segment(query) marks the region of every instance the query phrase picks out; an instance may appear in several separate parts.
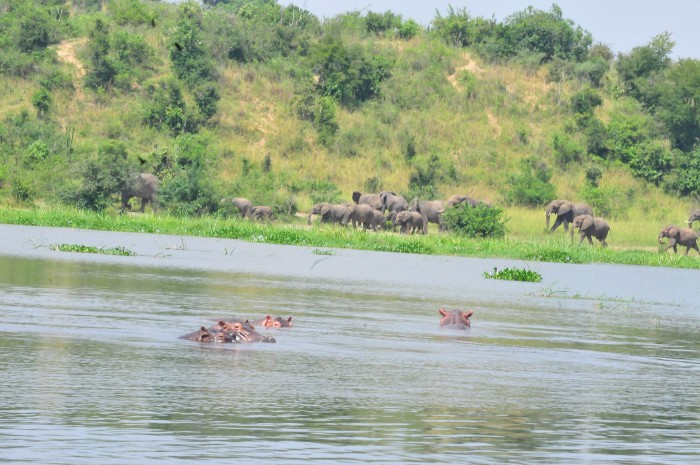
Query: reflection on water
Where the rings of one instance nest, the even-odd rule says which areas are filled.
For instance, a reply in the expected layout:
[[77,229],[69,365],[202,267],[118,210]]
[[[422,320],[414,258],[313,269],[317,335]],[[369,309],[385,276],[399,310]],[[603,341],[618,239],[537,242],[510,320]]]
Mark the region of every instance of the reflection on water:
[[[386,292],[367,285],[247,275],[0,257],[0,441],[3,463],[123,463],[133,461],[213,461],[236,459],[294,464],[310,461],[330,463],[692,463],[700,460],[700,387],[699,318],[696,311],[681,306],[628,301],[598,301],[524,294],[516,304],[502,305],[498,295],[482,295],[469,331],[439,330],[436,296]],[[275,335],[278,344],[200,345],[176,337],[222,317],[261,317],[268,313],[294,317],[294,329],[262,330]]]

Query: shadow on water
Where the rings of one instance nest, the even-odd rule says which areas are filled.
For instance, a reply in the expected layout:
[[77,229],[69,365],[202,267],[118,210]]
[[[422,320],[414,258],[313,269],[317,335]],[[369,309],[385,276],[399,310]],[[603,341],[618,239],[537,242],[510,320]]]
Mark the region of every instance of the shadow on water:
[[[6,463],[123,463],[127,461],[216,461],[230,459],[291,464],[312,460],[331,463],[455,463],[470,458],[469,463],[691,463],[700,457],[700,409],[695,392],[700,392],[697,307],[572,294],[544,296],[533,287],[489,284],[466,301],[437,289],[422,292],[420,284],[282,276],[187,269],[131,266],[122,262],[90,262],[0,257],[0,398],[0,438]],[[258,318],[268,314],[294,317],[295,328],[262,330],[278,339],[276,344],[200,345],[177,337],[223,317]],[[472,329],[464,331],[438,329],[438,307],[473,307]],[[406,268],[419,265],[406,258]]]

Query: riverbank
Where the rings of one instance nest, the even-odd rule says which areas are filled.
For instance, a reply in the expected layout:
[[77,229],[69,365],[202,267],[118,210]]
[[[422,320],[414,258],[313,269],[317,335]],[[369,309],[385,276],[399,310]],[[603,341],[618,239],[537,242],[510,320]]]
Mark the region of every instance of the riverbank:
[[342,249],[349,249],[447,256],[482,258],[499,258],[540,262],[569,263],[600,263],[700,269],[700,260],[695,254],[685,258],[682,254],[660,253],[656,250],[649,250],[649,246],[628,247],[623,249],[580,246],[571,243],[568,234],[544,234],[526,239],[470,239],[451,234],[407,235],[385,232],[367,232],[328,225],[314,225],[310,227],[296,217],[289,223],[259,223],[233,218],[202,217],[186,218],[161,215],[136,215],[114,216],[86,211],[67,209],[36,209],[32,210],[0,209],[0,223],[23,225],[78,228],[94,230],[125,232],[139,232],[242,240],[247,242]]

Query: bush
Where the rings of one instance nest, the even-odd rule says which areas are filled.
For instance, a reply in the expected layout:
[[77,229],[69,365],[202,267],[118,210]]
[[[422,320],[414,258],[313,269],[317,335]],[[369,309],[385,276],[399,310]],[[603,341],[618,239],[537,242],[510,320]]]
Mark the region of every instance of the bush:
[[565,167],[574,162],[579,163],[583,158],[585,151],[583,147],[568,136],[557,132],[552,137],[552,146],[554,154],[554,158],[561,167]]
[[42,87],[32,96],[32,104],[37,110],[37,117],[42,118],[47,115],[51,107],[53,100],[50,92],[46,89]]
[[449,230],[459,235],[468,237],[491,238],[501,238],[505,236],[506,232],[506,228],[505,224],[507,220],[503,217],[504,211],[499,207],[493,207],[486,205],[479,205],[472,207],[467,203],[463,203],[447,209],[443,214],[443,222]]
[[671,167],[672,158],[670,153],[660,142],[651,140],[643,142],[637,146],[629,162],[629,165],[634,175],[658,186],[661,182],[664,176],[670,171]]
[[398,35],[401,39],[405,40],[409,40],[417,35],[420,31],[420,26],[417,22],[412,19],[410,19],[400,24],[398,31]]
[[540,161],[535,158],[529,158],[522,161],[519,174],[512,176],[507,189],[504,193],[507,202],[514,204],[534,207],[538,207],[548,202],[555,197],[555,187],[550,183],[551,175],[551,171],[544,162]]

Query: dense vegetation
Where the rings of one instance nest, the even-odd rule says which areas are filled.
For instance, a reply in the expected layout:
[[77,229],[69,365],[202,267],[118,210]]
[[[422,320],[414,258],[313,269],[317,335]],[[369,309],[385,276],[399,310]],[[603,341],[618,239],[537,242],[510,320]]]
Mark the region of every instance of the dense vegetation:
[[547,12],[529,7],[501,21],[470,16],[468,10],[450,8],[425,27],[391,12],[350,12],[324,21],[295,6],[282,6],[271,0],[213,0],[175,4],[133,0],[4,0],[0,5],[0,198],[3,206],[64,205],[115,213],[128,172],[155,172],[162,181],[161,204],[166,213],[189,216],[230,213],[220,201],[223,197],[244,196],[290,215],[319,201],[347,201],[353,191],[393,190],[407,197],[444,198],[460,192],[501,205],[510,218],[509,231],[519,227],[517,215],[557,197],[588,201],[598,214],[616,221],[639,220],[653,229],[668,222],[682,223],[700,190],[700,109],[700,62],[690,59],[672,60],[673,41],[665,32],[625,54],[615,54],[553,6]]

